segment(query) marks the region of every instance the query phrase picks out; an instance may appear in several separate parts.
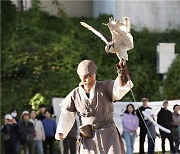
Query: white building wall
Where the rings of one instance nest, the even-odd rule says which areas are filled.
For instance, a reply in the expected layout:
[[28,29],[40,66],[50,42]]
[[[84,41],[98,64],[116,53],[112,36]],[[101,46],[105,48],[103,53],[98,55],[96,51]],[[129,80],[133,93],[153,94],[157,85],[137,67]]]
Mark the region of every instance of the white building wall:
[[[68,17],[91,17],[93,16],[92,13],[93,8],[92,7],[93,4],[91,0],[57,0],[61,5],[61,9],[62,7],[66,13],[67,13]],[[56,15],[58,14],[58,10],[56,4],[54,3],[53,5],[53,3],[55,0],[40,0],[41,4],[40,6],[42,10],[47,12],[51,15]],[[32,0],[23,0],[23,5],[26,5],[26,8],[23,10],[25,10],[31,7],[32,6],[31,3]],[[20,0],[11,0],[16,6],[19,11],[21,10],[20,5]]]
[[117,12],[116,8],[117,4],[117,1],[109,1],[103,0],[99,1],[97,0],[93,0],[93,17],[97,18],[98,16],[99,18],[99,14],[104,13],[116,16],[116,12]]
[[[145,27],[149,30],[155,32],[163,32],[167,30],[168,29],[174,29],[179,30],[180,28],[180,0],[58,0],[63,6],[64,4],[64,9],[68,16],[71,17],[93,17],[97,18],[101,13],[111,14],[115,17],[122,21],[122,16],[127,16],[131,18],[131,24],[133,29],[140,31]],[[40,0],[42,9],[48,12],[52,15],[57,15],[57,8],[55,5],[51,5],[53,0]],[[17,5],[19,0],[11,0]],[[32,0],[22,0],[28,2]]]
[[133,28],[139,31],[143,29],[145,27],[149,29],[150,31],[161,32],[165,31],[168,29],[180,29],[180,16],[179,18],[180,12],[180,1],[178,0],[116,0],[118,1],[108,0],[98,1],[94,0],[93,5],[94,9],[93,16],[98,18],[98,14],[101,13],[113,14],[114,16],[120,20],[121,20],[123,16],[127,16],[131,18],[132,29]]
[[[68,17],[92,17],[92,1],[84,0],[83,1],[79,0],[69,0],[65,1],[63,0],[59,0],[60,4],[62,4],[63,7],[65,12],[67,13]],[[48,1],[41,0],[41,4],[42,10],[49,12],[52,15],[57,15],[57,6],[52,4],[52,0],[48,0]]]

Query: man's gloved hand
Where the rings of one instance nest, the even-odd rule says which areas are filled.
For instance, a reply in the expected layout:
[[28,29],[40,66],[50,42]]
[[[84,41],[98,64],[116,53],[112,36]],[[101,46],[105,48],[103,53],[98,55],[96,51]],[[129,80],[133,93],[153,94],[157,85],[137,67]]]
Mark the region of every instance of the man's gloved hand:
[[124,85],[126,84],[129,79],[130,81],[130,78],[128,69],[126,65],[126,61],[122,60],[122,61],[117,64],[116,64],[118,76],[119,75],[121,76],[121,80],[123,86]]

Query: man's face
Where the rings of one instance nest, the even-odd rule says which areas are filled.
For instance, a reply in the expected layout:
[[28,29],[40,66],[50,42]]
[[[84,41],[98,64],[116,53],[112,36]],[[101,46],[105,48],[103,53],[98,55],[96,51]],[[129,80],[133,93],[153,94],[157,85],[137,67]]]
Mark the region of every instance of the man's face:
[[95,74],[91,75],[90,74],[83,76],[79,76],[81,81],[84,86],[84,88],[85,90],[90,91],[90,90],[93,86],[96,80],[96,75]]
[[45,117],[48,118],[52,117],[51,116],[51,115],[47,110],[45,113]]
[[44,114],[44,113],[46,109],[45,107],[42,107],[39,109],[40,113]]
[[166,110],[168,107],[168,102],[164,102],[163,106]]
[[146,97],[143,97],[141,101],[142,101],[143,105],[143,106],[147,106],[148,100]]

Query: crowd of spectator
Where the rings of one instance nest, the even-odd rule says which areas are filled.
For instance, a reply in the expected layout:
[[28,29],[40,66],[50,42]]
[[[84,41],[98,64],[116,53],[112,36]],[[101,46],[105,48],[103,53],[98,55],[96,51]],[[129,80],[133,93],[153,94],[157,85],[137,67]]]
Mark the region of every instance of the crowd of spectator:
[[[47,109],[44,105],[40,105],[38,112],[31,110],[30,112],[26,110],[22,112],[20,118],[18,118],[18,113],[17,109],[12,109],[9,114],[6,114],[4,118],[4,124],[1,130],[3,137],[4,150],[5,154],[54,154],[54,143],[55,139],[54,137],[56,129],[56,123],[54,118],[52,118],[52,111]],[[139,154],[145,154],[144,145],[147,134],[148,144],[148,148],[147,150],[148,154],[154,154],[155,148],[155,140],[157,136],[161,138],[162,141],[161,144],[163,154],[167,153],[166,152],[165,145],[165,141],[166,137],[169,140],[170,150],[172,154],[179,154],[180,134],[180,115],[179,113],[180,109],[180,105],[176,104],[173,108],[173,113],[168,108],[168,101],[166,100],[163,102],[162,107],[159,111],[157,115],[157,123],[163,127],[172,131],[169,133],[159,130],[159,134],[156,132],[155,125],[148,119],[142,115],[143,111],[151,117],[155,122],[154,114],[152,108],[148,105],[148,101],[149,101],[147,97],[143,97],[141,101],[142,101],[142,106],[137,109],[136,110],[133,104],[128,104],[123,115],[122,120],[123,131],[122,135],[124,139],[126,148],[126,154],[133,154],[134,144],[135,139],[139,134]],[[77,123],[76,120],[73,127],[63,142],[63,154],[75,154],[77,145]],[[138,126],[140,128],[140,132],[138,135],[137,133]]]
[[[162,106],[157,115],[157,124],[156,122],[154,112],[153,110],[148,104],[149,101],[147,97],[142,97],[141,102],[142,102],[142,106],[141,106],[135,111],[133,104],[128,104],[126,108],[125,112],[122,118],[123,132],[123,136],[125,141],[126,147],[126,154],[133,154],[134,144],[134,139],[137,135],[136,131],[139,125],[140,130],[139,137],[139,154],[145,154],[145,150],[144,148],[146,136],[147,136],[148,142],[147,140],[148,146],[147,153],[150,154],[154,154],[155,152],[155,140],[157,136],[161,138],[161,146],[163,154],[166,154],[165,141],[166,137],[169,141],[170,151],[171,154],[178,154],[180,153],[179,149],[180,141],[180,115],[179,113],[180,109],[180,105],[176,104],[173,108],[174,111],[172,113],[169,109],[168,111],[168,106],[169,104],[167,100],[164,100]],[[164,129],[159,129],[159,135],[156,131],[155,126],[161,126],[158,128],[162,128]],[[168,132],[164,131],[168,129]],[[147,117],[143,115],[148,115]],[[147,118],[150,117],[149,119]]]
[[[3,125],[1,130],[2,134],[4,151],[5,154],[55,154],[54,145],[55,139],[54,137],[56,129],[56,123],[54,118],[52,118],[52,109],[45,109],[48,108],[44,105],[40,105],[39,107],[39,111],[37,112],[34,110],[29,111],[27,110],[23,111],[19,119],[18,117],[18,113],[17,109],[12,109],[9,114],[6,114],[4,118],[4,125]],[[76,146],[77,124],[75,122],[75,125],[72,130],[69,134],[68,138],[65,140],[63,144],[65,148],[64,149],[64,154],[68,154],[68,150],[72,150],[71,154],[75,154],[76,148]]]

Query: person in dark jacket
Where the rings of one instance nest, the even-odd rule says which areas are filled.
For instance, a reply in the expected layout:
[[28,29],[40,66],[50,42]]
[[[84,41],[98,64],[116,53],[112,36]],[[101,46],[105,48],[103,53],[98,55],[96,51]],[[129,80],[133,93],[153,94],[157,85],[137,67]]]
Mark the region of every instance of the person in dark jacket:
[[1,132],[3,133],[3,137],[4,145],[5,154],[18,154],[16,148],[16,143],[18,138],[17,137],[18,127],[16,122],[12,117],[10,114],[6,114],[5,117],[4,121],[4,125],[2,127]]
[[54,142],[55,138],[54,137],[56,129],[56,124],[55,120],[51,118],[51,114],[50,110],[45,110],[45,119],[42,120],[43,128],[44,126],[45,136],[45,141],[43,143],[44,154],[47,154],[48,152],[46,151],[50,151],[49,152],[49,154],[53,154],[54,152]]
[[29,121],[30,117],[30,113],[27,111],[23,111],[21,118],[21,120],[18,125],[19,125],[20,142],[21,143],[23,148],[24,154],[32,154],[33,144],[34,137],[35,133],[35,131],[33,123]]
[[69,150],[70,152],[70,154],[76,154],[76,143],[77,137],[76,139],[77,133],[77,123],[76,120],[72,128],[65,139],[63,141],[63,150],[64,148],[63,152],[64,150],[63,154],[69,154]]
[[37,116],[37,119],[43,121],[41,120],[45,119],[45,113],[44,113],[46,109],[46,106],[44,104],[40,104],[39,107],[39,112]]
[[[157,119],[157,123],[164,127],[168,129],[172,132],[172,115],[171,111],[168,110],[168,102],[166,99],[163,103],[163,108],[160,108],[162,109],[158,112]],[[167,133],[163,131],[159,130],[160,132],[162,142],[161,147],[162,145],[162,150],[163,154],[166,152],[165,149],[165,139],[167,138],[169,140],[171,152],[174,153],[175,153],[175,149],[173,143],[172,133]]]
[[148,103],[149,101],[147,97],[143,96],[141,100],[141,101],[143,105],[136,110],[136,113],[139,119],[140,134],[139,143],[139,154],[145,154],[144,150],[144,146],[145,138],[147,133],[147,129],[145,125],[145,120],[143,115],[142,112],[143,111],[146,109],[150,109],[152,108],[148,106]]
[[[13,107],[10,111],[10,113],[13,119],[14,122],[15,120],[17,124],[19,122],[18,115],[18,109],[14,108]],[[17,139],[15,145],[16,143],[16,150],[18,154],[20,153],[19,150],[20,146],[19,139],[19,133],[16,134]]]

